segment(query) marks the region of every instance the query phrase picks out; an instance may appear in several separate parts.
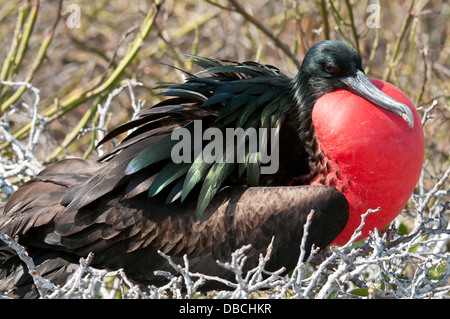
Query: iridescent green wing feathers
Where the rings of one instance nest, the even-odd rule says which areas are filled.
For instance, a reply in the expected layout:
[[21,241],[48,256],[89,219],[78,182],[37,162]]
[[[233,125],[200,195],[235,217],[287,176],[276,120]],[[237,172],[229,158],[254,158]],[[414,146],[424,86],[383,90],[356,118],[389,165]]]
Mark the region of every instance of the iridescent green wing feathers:
[[[228,61],[220,61],[192,55],[188,55],[192,61],[204,69],[194,74],[185,73],[189,76],[183,84],[164,83],[156,88],[165,89],[160,95],[172,97],[145,111],[132,124],[128,123],[112,132],[105,138],[106,140],[133,127],[141,126],[121,143],[130,143],[141,138],[150,131],[162,126],[174,125],[171,131],[165,131],[160,139],[141,150],[129,162],[125,172],[129,175],[134,174],[160,161],[168,162],[153,178],[148,191],[149,197],[154,196],[167,188],[171,188],[167,200],[171,202],[178,199],[185,200],[195,187],[201,184],[197,205],[196,218],[200,217],[217,192],[224,186],[233,173],[240,178],[246,171],[246,185],[258,185],[260,177],[261,159],[269,140],[270,128],[279,132],[285,116],[295,105],[292,93],[292,79],[282,74],[278,69],[253,62],[240,63]],[[222,149],[218,151],[216,139],[202,140],[206,129],[217,129],[225,137],[227,128],[234,129],[235,134],[232,141],[222,142]],[[189,147],[184,148],[175,154],[186,160],[176,164],[172,159],[174,147],[181,141],[169,134],[181,129],[190,136]],[[220,155],[211,158],[209,151],[215,146]],[[251,134],[255,134],[257,143],[256,147],[250,147]],[[117,151],[113,149],[104,159]],[[194,130],[201,126],[200,134]],[[201,125],[195,124],[195,120],[201,121]],[[237,159],[238,153],[242,161]]]

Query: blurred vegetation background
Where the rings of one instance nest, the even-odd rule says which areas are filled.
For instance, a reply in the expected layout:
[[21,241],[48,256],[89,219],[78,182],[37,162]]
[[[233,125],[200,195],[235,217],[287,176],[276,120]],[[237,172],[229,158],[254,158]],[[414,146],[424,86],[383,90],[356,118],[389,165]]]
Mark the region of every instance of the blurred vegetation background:
[[[192,65],[181,53],[191,53],[215,58],[241,61],[253,60],[279,67],[284,73],[295,76],[305,53],[314,43],[327,39],[339,39],[347,42],[360,52],[368,76],[392,82],[407,94],[422,114],[427,113],[426,127],[426,160],[423,184],[432,186],[442,175],[449,163],[450,151],[450,80],[450,4],[444,0],[379,1],[373,0],[331,0],[311,1],[289,0],[196,0],[134,1],[112,0],[92,1],[82,0],[66,1],[0,0],[0,52],[1,80],[30,83],[40,90],[39,114],[46,124],[34,154],[44,165],[67,156],[95,156],[96,130],[80,132],[98,126],[99,115],[96,108],[104,103],[111,92],[129,79],[141,82],[142,86],[132,88],[136,98],[146,102],[147,108],[160,99],[152,88],[160,81],[182,81],[183,73],[170,68],[166,64],[191,71]],[[34,94],[24,87],[2,85],[0,89],[0,113],[8,116],[9,124],[16,140],[25,140],[30,131],[30,119],[19,112],[25,105],[33,105]],[[132,112],[130,94],[125,90],[114,99],[108,114],[106,128],[110,129],[130,119]],[[12,156],[11,145],[4,141],[0,141],[2,156]]]

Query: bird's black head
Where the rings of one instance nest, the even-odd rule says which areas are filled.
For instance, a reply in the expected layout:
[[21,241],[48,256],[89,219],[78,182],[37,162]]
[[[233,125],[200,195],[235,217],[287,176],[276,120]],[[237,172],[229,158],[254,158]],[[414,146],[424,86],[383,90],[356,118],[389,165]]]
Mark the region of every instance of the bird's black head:
[[316,44],[308,51],[304,59],[300,72],[302,76],[307,77],[310,85],[317,93],[327,93],[339,89],[345,89],[346,87],[340,79],[346,77],[355,76],[357,71],[363,72],[361,58],[359,54],[354,49],[342,42],[337,40],[327,40]]
[[311,111],[316,101],[322,95],[340,89],[345,89],[365,99],[374,104],[386,109],[403,118],[408,124],[411,129],[415,120],[409,107],[391,98],[376,87],[366,76],[362,68],[361,56],[352,48],[343,42],[336,40],[327,40],[315,44],[307,53],[305,57],[300,70],[294,81],[294,85],[295,95],[301,107],[305,110]]

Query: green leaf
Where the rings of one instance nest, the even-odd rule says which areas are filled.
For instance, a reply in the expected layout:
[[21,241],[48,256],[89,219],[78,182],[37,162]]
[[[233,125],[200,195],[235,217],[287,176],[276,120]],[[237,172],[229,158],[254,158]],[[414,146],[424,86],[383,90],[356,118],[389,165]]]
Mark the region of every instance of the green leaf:
[[357,296],[368,297],[369,295],[369,288],[356,288],[358,289],[354,289],[350,291],[350,293]]
[[2,152],[2,156],[6,157],[11,158],[13,157],[13,153],[10,151],[5,150],[3,151]]

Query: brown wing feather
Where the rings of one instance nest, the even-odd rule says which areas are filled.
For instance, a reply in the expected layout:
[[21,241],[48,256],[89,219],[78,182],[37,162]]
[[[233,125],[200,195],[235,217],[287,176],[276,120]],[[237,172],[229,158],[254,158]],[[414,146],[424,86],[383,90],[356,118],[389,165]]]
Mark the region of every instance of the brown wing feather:
[[[29,247],[36,245],[64,251],[78,257],[84,257],[90,252],[96,254],[92,265],[111,269],[124,268],[129,277],[145,283],[158,283],[162,278],[153,276],[153,270],[172,270],[165,260],[157,254],[158,249],[171,256],[180,263],[184,254],[188,255],[191,271],[221,276],[232,280],[234,275],[215,264],[216,260],[229,261],[232,252],[243,245],[252,244],[247,268],[255,266],[260,253],[264,253],[272,237],[275,236],[273,253],[269,268],[293,267],[297,261],[304,223],[311,209],[317,211],[310,229],[308,248],[313,243],[324,249],[342,231],[348,219],[348,205],[344,196],[334,188],[323,186],[275,187],[230,187],[221,191],[199,220],[195,220],[194,214],[196,202],[166,204],[158,197],[150,199],[143,193],[127,200],[123,195],[127,185],[122,186],[77,210],[68,210],[60,202],[66,193],[78,185],[62,185],[57,176],[69,172],[87,178],[97,170],[104,170],[104,164],[77,160],[68,160],[62,164],[58,163],[45,170],[17,192],[8,204],[10,209],[0,221],[0,230],[12,236],[19,235],[21,242]],[[72,165],[78,172],[66,169]],[[81,178],[78,183],[84,182]]]

